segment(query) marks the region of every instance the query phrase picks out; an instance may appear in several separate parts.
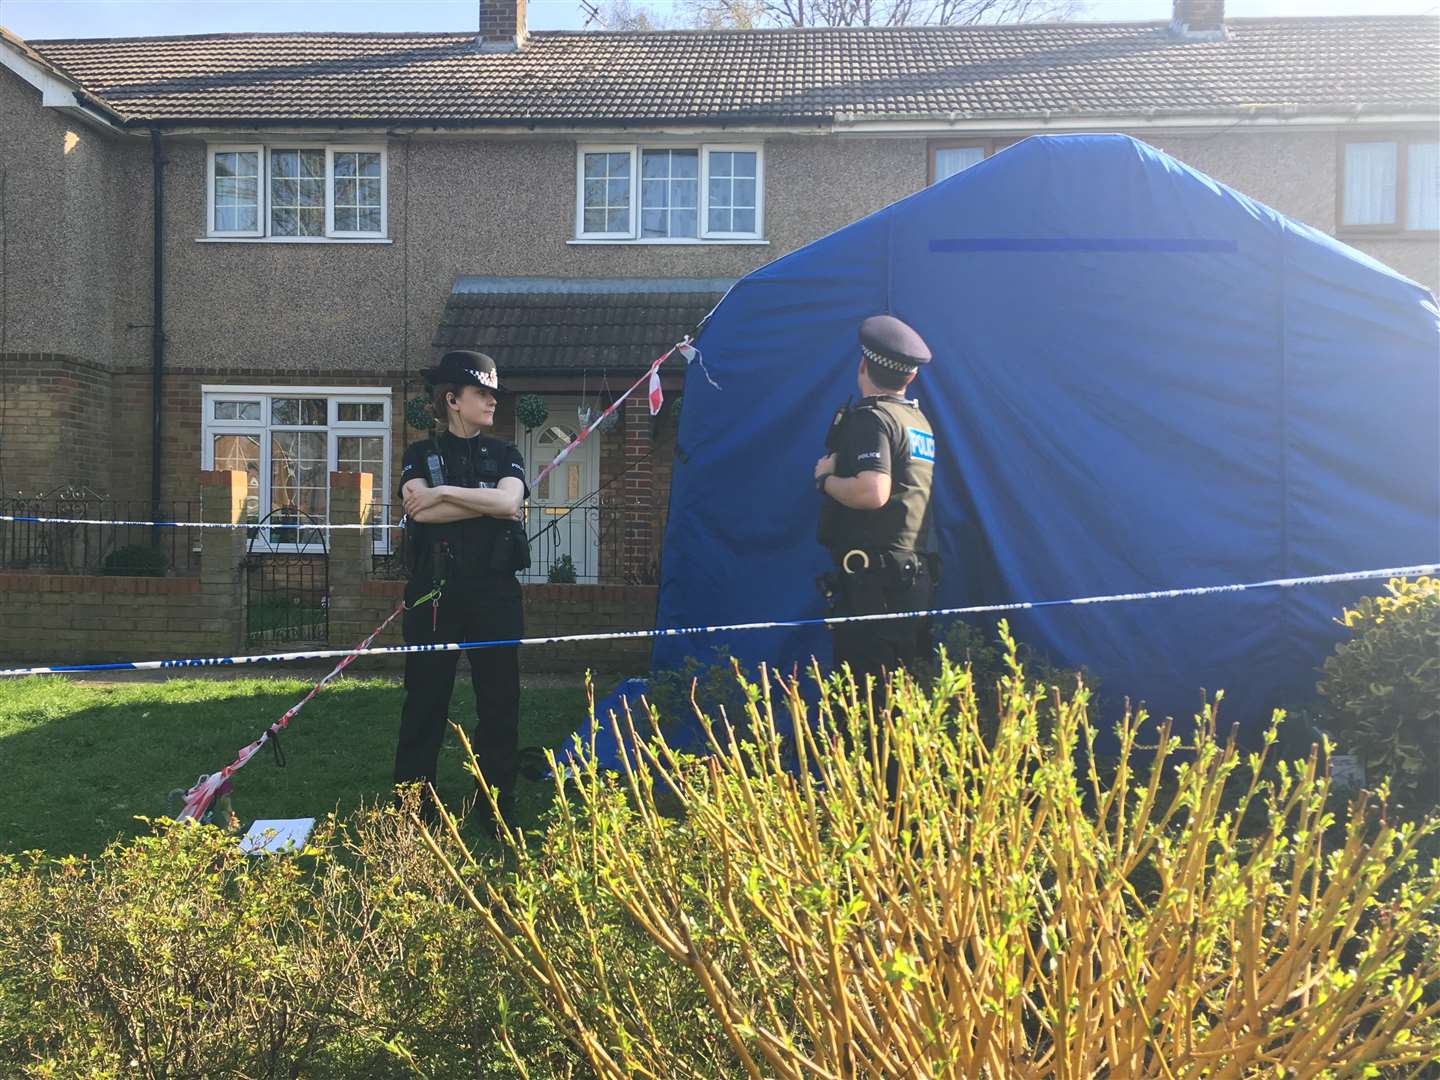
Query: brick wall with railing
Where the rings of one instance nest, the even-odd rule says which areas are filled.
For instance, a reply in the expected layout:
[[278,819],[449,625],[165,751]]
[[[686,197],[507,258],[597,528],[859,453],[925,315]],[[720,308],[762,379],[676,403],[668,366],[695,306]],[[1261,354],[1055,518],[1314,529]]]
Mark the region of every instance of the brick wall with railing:
[[[203,529],[193,530],[199,550],[188,576],[133,577],[78,572],[0,571],[0,667],[30,662],[60,664],[115,660],[201,657],[305,647],[301,644],[262,647],[247,642],[246,529]],[[653,585],[532,584],[523,586],[527,636],[548,636],[648,628],[653,625],[657,590]],[[328,645],[336,649],[357,644],[402,600],[404,581],[375,578],[371,532],[338,529],[331,534],[328,561]],[[582,674],[587,668],[606,673],[638,674],[648,668],[649,639],[528,647],[521,652],[522,672]],[[202,472],[202,521],[236,523],[244,521],[246,481],[243,471]],[[368,523],[372,512],[370,474],[332,473],[329,479],[332,523]],[[400,657],[362,659],[352,671],[397,672],[404,662]],[[398,617],[377,644],[402,643]]]
[[[60,574],[26,571],[0,572],[0,660],[7,665],[29,662],[52,664],[84,663],[126,659],[177,658],[234,654],[243,643],[244,597],[240,567],[245,543],[244,530],[200,529],[198,574],[187,577],[131,577],[78,573]],[[246,490],[245,473],[228,471],[202,473],[202,521],[232,523],[242,519]]]

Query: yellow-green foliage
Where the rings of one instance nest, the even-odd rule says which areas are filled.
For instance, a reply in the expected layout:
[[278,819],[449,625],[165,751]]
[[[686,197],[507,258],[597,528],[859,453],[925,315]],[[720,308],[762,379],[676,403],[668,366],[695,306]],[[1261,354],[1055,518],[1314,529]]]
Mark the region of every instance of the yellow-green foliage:
[[[495,977],[503,970],[480,926],[417,831],[394,810],[362,810],[347,822],[325,821],[302,856],[251,857],[241,853],[234,836],[210,827],[164,824],[153,834],[112,846],[96,859],[0,856],[0,1077],[62,1078],[368,1078],[514,1075],[496,1034],[506,988]],[[574,1055],[540,1016],[536,1025],[516,1021],[510,1042],[531,1059],[536,1080],[570,1078]]]
[[[1436,825],[1389,824],[1363,796],[1337,824],[1326,807],[1329,784],[1318,750],[1307,762],[1269,762],[1216,737],[1210,714],[1185,745],[1162,725],[1156,748],[1137,746],[1142,715],[1119,724],[1120,760],[1102,771],[1088,752],[1095,736],[1083,688],[1068,697],[1051,690],[1052,734],[1041,737],[1036,710],[1045,689],[1026,683],[1007,636],[1012,672],[1004,681],[998,734],[984,739],[969,673],[946,662],[929,694],[902,677],[885,706],[836,680],[825,684],[817,710],[807,706],[795,681],[764,679],[748,688],[747,743],[720,719],[710,725],[711,755],[685,758],[654,734],[613,778],[587,760],[557,780],[557,815],[538,843],[510,834],[515,875],[505,881],[474,878],[464,858],[445,861],[500,952],[600,1077],[1328,1077],[1407,1074],[1440,1056],[1436,911],[1440,882],[1416,849]],[[787,743],[774,712],[786,712],[800,737]]]
[[[557,799],[541,831],[473,851],[452,819],[431,833],[390,808],[323,822],[302,856],[241,856],[234,837],[206,827],[166,826],[90,859],[0,856],[0,1077],[400,1078],[823,1077],[1336,1077],[1412,1074],[1440,1055],[1440,956],[1434,922],[1440,883],[1416,853],[1435,825],[1386,823],[1369,802],[1332,821],[1322,760],[1267,765],[1214,738],[1209,718],[1187,746],[1161,732],[1156,752],[1136,747],[1137,716],[1120,727],[1121,758],[1092,769],[1087,694],[1052,694],[1040,725],[1040,689],[1013,667],[982,727],[969,672],[944,664],[930,694],[899,681],[883,726],[850,686],[828,683],[816,714],[789,684],[744,685],[743,743],[717,718],[711,757],[680,757],[656,739],[609,776],[585,752],[575,774],[556,779]],[[782,740],[774,709],[800,719],[800,742]]]
[[1346,609],[1341,620],[1352,636],[1325,661],[1319,688],[1329,701],[1335,734],[1347,750],[1353,748],[1377,784],[1382,776],[1389,779],[1393,796],[1405,805],[1424,810],[1440,802],[1440,579],[1423,577],[1414,580],[1394,579],[1387,584],[1388,595],[1362,598],[1353,608]]

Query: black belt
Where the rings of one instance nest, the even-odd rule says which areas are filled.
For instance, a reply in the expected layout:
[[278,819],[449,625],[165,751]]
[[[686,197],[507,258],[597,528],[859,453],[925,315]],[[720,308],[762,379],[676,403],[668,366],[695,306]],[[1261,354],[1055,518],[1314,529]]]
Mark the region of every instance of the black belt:
[[872,572],[903,570],[908,563],[917,573],[930,569],[932,561],[930,556],[921,552],[888,550],[874,551],[856,547],[841,554],[831,553],[842,573],[853,575]]

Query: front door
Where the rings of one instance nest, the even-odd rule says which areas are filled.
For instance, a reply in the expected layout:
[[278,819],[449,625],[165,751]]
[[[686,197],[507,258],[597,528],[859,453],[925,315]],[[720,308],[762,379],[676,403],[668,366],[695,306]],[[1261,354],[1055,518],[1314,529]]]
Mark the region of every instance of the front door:
[[[531,540],[531,568],[521,576],[524,581],[594,583],[599,580],[599,541],[602,514],[597,496],[600,432],[596,432],[571,452],[555,470],[532,487],[526,525]],[[577,413],[579,398],[546,397],[550,412],[544,424],[528,432],[521,426],[517,432],[517,444],[525,454],[528,477],[538,477],[564,447],[573,441],[581,429]]]

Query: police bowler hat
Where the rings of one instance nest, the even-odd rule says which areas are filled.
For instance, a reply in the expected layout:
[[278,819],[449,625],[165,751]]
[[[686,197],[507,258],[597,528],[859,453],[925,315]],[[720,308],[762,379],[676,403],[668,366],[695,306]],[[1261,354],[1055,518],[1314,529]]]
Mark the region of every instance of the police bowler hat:
[[438,364],[424,370],[424,378],[427,385],[453,384],[459,387],[473,385],[497,394],[510,392],[500,384],[496,363],[491,357],[481,352],[469,350],[453,350],[442,355]]

